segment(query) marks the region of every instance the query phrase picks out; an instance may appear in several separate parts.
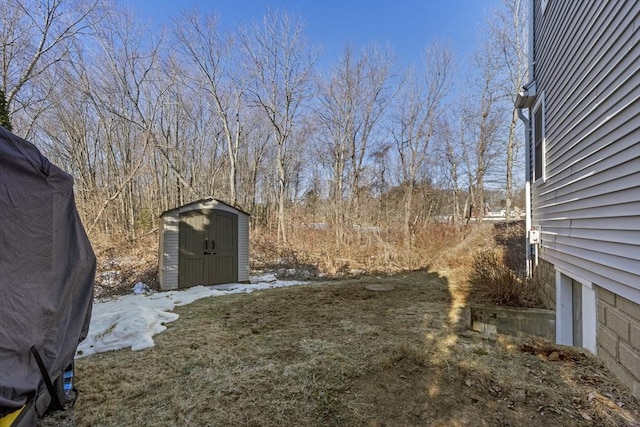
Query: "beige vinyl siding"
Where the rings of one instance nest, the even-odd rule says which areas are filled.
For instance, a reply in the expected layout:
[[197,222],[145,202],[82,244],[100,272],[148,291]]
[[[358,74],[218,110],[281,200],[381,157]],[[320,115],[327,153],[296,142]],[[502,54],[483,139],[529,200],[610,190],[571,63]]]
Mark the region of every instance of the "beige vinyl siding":
[[535,38],[534,47],[534,72],[538,90],[545,98],[545,182],[535,182],[532,187],[532,224],[542,226],[541,257],[560,268],[575,274],[633,301],[640,302],[640,1],[610,1],[550,0],[543,17],[540,10],[541,0],[536,0],[534,15]]
[[161,289],[166,290],[178,289],[178,268],[179,246],[179,217],[177,212],[174,214],[165,215],[162,219],[161,242],[161,261],[159,266],[160,284]]
[[248,282],[250,279],[249,254],[249,216],[244,214],[240,213],[238,217],[238,282]]

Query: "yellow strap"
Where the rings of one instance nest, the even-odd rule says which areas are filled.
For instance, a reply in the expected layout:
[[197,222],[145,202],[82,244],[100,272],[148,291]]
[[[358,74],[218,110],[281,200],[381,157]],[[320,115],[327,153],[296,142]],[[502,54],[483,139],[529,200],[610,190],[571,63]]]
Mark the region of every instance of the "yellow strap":
[[0,419],[0,427],[10,427],[13,422],[20,414],[24,408],[26,406],[24,406],[19,409],[1,418]]

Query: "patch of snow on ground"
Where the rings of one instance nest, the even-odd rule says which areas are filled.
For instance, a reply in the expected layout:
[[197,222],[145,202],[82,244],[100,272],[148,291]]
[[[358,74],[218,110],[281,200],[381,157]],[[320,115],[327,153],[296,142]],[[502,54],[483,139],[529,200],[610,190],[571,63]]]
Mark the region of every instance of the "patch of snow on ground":
[[271,273],[267,273],[262,275],[253,277],[250,278],[250,282],[253,284],[264,283],[272,283],[277,281],[277,279],[275,275]]
[[[129,347],[134,351],[154,346],[153,336],[165,330],[165,324],[176,320],[179,316],[171,311],[177,306],[187,305],[201,298],[241,293],[249,293],[260,290],[301,285],[306,282],[294,281],[278,281],[273,274],[252,278],[251,284],[247,285],[239,284],[228,284],[209,286],[196,286],[186,290],[159,292],[150,295],[138,294],[125,295],[112,300],[94,302],[90,326],[87,337],[78,347],[76,358],[84,357],[97,353]],[[255,278],[259,280],[254,283]]]

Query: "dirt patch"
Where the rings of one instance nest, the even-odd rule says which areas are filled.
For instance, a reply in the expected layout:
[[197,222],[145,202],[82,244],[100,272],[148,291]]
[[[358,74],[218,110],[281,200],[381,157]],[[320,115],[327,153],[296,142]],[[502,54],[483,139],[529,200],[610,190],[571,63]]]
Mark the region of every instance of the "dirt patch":
[[[640,422],[640,405],[620,383],[594,358],[581,351],[540,340],[486,335],[464,329],[460,310],[464,293],[448,280],[436,274],[420,271],[387,277],[377,276],[199,300],[176,310],[181,317],[156,338],[156,347],[138,352],[123,350],[78,359],[76,384],[80,392],[74,411],[46,421],[41,425],[103,425],[250,425],[273,426],[323,425],[368,426],[397,425],[492,425],[634,426]],[[372,292],[365,289],[367,284],[391,284],[395,289],[391,292]]]

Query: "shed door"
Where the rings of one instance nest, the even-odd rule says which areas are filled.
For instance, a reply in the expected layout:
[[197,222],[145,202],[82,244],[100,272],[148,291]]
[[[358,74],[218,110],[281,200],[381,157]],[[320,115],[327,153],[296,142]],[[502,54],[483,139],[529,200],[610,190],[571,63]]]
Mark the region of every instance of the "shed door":
[[180,214],[179,263],[179,287],[183,288],[198,285],[206,285],[236,282],[238,277],[237,266],[237,215],[229,212],[214,210],[194,210]]
[[237,215],[226,211],[217,211],[213,210],[211,216],[212,220],[209,229],[209,238],[208,242],[209,252],[209,256],[206,262],[208,270],[208,284],[214,284],[237,282],[238,278],[237,259],[238,259],[237,250]]
[[209,218],[197,209],[180,214],[179,233],[179,287],[183,288],[205,283],[205,258],[205,232],[208,227]]

